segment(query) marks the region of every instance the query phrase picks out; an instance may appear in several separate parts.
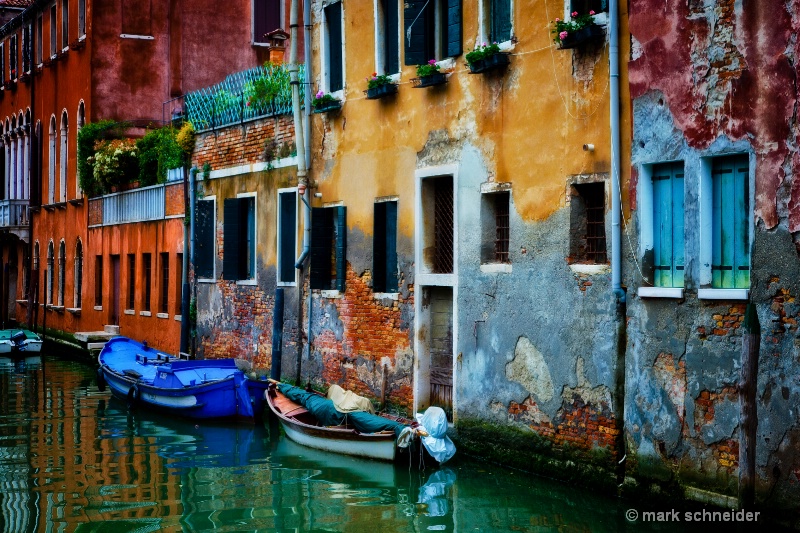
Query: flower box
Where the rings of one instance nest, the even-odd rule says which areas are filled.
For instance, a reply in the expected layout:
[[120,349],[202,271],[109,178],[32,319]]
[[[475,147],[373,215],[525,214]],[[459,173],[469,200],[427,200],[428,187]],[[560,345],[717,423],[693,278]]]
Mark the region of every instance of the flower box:
[[412,79],[413,84],[414,88],[421,88],[434,86],[443,84],[447,82],[446,74],[439,72],[437,72],[432,74]]
[[397,93],[398,87],[395,83],[389,83],[370,88],[366,91],[367,99],[379,99]]
[[342,107],[342,102],[339,100],[332,100],[324,103],[313,107],[313,113],[318,114],[339,111]]
[[604,39],[604,31],[602,27],[596,24],[591,24],[569,34],[565,38],[561,40],[560,49],[570,49],[579,47],[585,43],[594,42]]
[[468,63],[471,73],[482,73],[506,67],[510,64],[509,55],[505,53],[496,53],[487,57]]

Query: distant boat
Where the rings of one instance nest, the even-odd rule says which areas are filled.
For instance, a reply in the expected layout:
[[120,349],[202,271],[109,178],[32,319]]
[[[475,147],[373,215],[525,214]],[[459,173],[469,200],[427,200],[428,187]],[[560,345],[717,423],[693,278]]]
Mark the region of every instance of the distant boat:
[[16,329],[8,329],[0,330],[0,355],[11,354],[15,356],[35,354],[41,352],[42,342],[41,338],[35,333],[26,329]]
[[188,360],[160,352],[140,342],[122,336],[111,339],[105,344],[98,357],[99,367],[97,376],[98,387],[102,392],[107,384],[115,396],[127,401],[132,406],[139,405],[195,419],[243,418],[251,419],[260,417],[264,407],[264,393],[269,382],[250,379],[237,367],[235,359]]

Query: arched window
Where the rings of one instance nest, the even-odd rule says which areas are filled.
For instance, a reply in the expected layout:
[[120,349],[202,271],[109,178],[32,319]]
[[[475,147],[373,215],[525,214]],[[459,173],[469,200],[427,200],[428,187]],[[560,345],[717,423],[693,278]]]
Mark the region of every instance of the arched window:
[[38,290],[39,289],[38,282],[39,278],[40,246],[38,240],[34,244],[32,260],[32,281],[31,286],[31,290],[34,291],[34,298],[37,303],[39,301]]
[[46,272],[46,304],[52,304],[53,300],[53,278],[54,256],[54,245],[52,241],[50,241],[48,246]]
[[31,137],[32,133],[31,128],[31,112],[29,107],[25,114],[24,128],[25,136],[25,142],[23,152],[25,158],[25,162],[23,166],[23,199],[30,199],[30,193],[31,189],[30,184],[30,155]]
[[15,186],[15,199],[24,199],[24,178],[26,154],[24,149],[25,145],[25,125],[23,113],[20,111],[18,118],[17,149],[17,166]]
[[67,200],[67,167],[68,159],[67,155],[68,139],[68,115],[66,110],[63,110],[61,115],[60,136],[60,151],[59,158],[60,166],[59,170],[60,188],[60,201],[63,202]]
[[[79,104],[77,115],[76,134],[76,147],[77,145],[77,137],[81,129],[85,123],[85,106],[83,100]],[[80,180],[77,174],[77,168],[76,170],[76,197],[82,197],[82,189],[80,184]]]
[[11,128],[9,133],[10,151],[8,182],[7,188],[8,192],[8,199],[15,199],[16,172],[17,166],[16,160],[17,156],[17,123],[16,116],[12,116],[11,123]]
[[10,124],[8,118],[6,118],[3,130],[3,136],[2,138],[4,147],[3,156],[3,176],[2,191],[0,192],[0,196],[4,199],[9,198],[10,185]]
[[82,305],[82,281],[83,259],[82,243],[80,239],[78,239],[76,244],[74,272],[74,307],[80,309]]
[[56,122],[55,115],[51,116],[49,131],[49,179],[48,202],[51,204],[56,202]]
[[58,306],[64,306],[65,279],[66,254],[65,252],[65,242],[62,240],[59,247],[58,268]]

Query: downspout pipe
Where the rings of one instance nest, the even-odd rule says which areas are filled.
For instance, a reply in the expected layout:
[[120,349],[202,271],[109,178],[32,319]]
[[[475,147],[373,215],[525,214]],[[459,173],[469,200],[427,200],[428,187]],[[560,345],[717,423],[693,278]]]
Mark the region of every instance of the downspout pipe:
[[311,63],[311,50],[310,46],[311,40],[311,0],[303,0],[304,47],[304,62],[305,80],[304,87],[304,108],[306,112],[304,115],[304,134],[305,149],[306,169],[310,169],[311,164],[310,155],[310,126],[310,113],[307,112],[311,107],[311,79],[310,75]]
[[[186,311],[187,318],[191,320],[190,314],[191,302],[192,299],[196,301],[196,295],[197,285],[194,281],[196,278],[195,274],[196,228],[196,181],[197,167],[191,167],[189,174],[189,182],[188,186],[189,192],[189,268],[184,267],[184,276],[187,276],[186,287],[191,287],[191,298],[186,298],[188,301]],[[189,338],[186,344],[191,344],[191,356],[193,359],[196,355],[196,347],[194,342],[194,338]],[[190,270],[192,274],[191,278],[187,277]],[[186,261],[186,253],[183,260]],[[192,326],[196,327],[196,323]],[[189,333],[191,337],[191,330]]]
[[611,159],[611,233],[611,264],[612,290],[614,295],[619,303],[625,303],[626,295],[621,285],[621,231],[620,227],[621,215],[620,155],[620,122],[619,99],[620,92],[619,55],[619,39],[618,0],[609,0],[609,71]]
[[[189,225],[185,220],[183,230],[182,278],[181,281],[182,287],[181,296],[181,320],[180,343],[180,352],[184,353],[188,353],[189,329],[190,328],[189,319],[190,293],[188,279],[189,257],[190,250],[189,239]],[[189,207],[188,174],[184,169],[184,178],[183,182],[184,188],[184,218],[188,214]]]

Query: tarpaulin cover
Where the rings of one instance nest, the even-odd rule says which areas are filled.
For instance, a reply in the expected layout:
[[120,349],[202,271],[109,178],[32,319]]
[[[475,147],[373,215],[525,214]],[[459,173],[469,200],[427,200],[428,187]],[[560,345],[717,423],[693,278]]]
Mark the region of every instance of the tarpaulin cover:
[[424,414],[417,413],[416,417],[421,426],[428,432],[428,436],[422,437],[421,440],[427,451],[441,464],[445,463],[448,460],[455,454],[456,450],[455,446],[451,440],[446,434],[448,426],[446,415],[442,409],[433,405],[427,409]]
[[406,426],[404,424],[376,415],[365,412],[352,412],[346,415],[348,421],[358,432],[363,434],[380,432],[385,430],[394,431],[396,436],[399,436],[402,431]]
[[289,399],[294,402],[302,405],[317,418],[321,425],[326,426],[338,426],[344,423],[346,415],[337,411],[332,401],[326,399],[313,392],[308,392],[301,388],[292,386],[287,384],[279,384],[278,389]]

